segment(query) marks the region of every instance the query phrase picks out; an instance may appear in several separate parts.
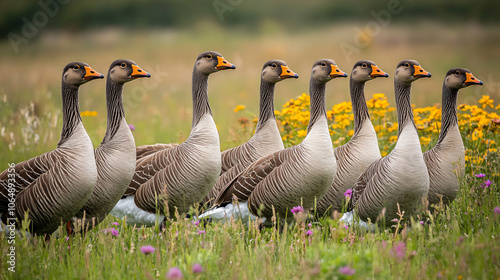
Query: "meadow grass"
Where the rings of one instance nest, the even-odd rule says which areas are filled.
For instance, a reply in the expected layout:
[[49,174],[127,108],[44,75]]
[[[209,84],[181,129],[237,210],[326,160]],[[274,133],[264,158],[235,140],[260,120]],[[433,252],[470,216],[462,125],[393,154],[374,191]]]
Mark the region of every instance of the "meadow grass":
[[[224,150],[247,140],[254,131],[253,119],[258,111],[258,90],[261,65],[270,58],[283,58],[301,79],[279,83],[276,92],[277,117],[287,147],[300,142],[304,135],[298,134],[307,124],[303,119],[308,108],[305,97],[294,109],[287,105],[291,98],[298,101],[307,88],[310,68],[315,59],[331,56],[345,72],[357,59],[370,58],[389,74],[400,59],[410,57],[418,59],[424,68],[435,75],[432,79],[416,82],[412,97],[417,109],[430,108],[416,113],[423,151],[435,145],[439,131],[439,106],[431,107],[435,103],[440,103],[442,78],[448,69],[455,66],[467,67],[486,84],[482,87],[463,89],[459,95],[459,103],[483,106],[477,100],[488,93],[497,103],[473,114],[470,108],[460,108],[462,136],[467,150],[466,170],[457,199],[448,208],[440,208],[434,213],[423,211],[416,217],[402,217],[393,228],[378,228],[373,232],[340,224],[337,216],[317,218],[300,214],[292,224],[278,221],[275,227],[259,230],[258,224],[232,220],[222,224],[197,222],[180,216],[168,220],[166,228],[136,228],[110,216],[96,228],[84,234],[78,233],[67,240],[61,227],[46,244],[41,237],[16,237],[16,273],[7,271],[8,244],[5,235],[0,235],[2,279],[163,279],[171,268],[178,267],[187,279],[494,279],[500,275],[499,215],[494,207],[500,207],[499,182],[500,167],[498,126],[489,116],[498,111],[498,89],[487,85],[491,75],[497,73],[495,61],[489,58],[500,38],[493,28],[484,28],[472,35],[476,40],[466,40],[460,49],[449,47],[459,33],[474,27],[435,28],[431,30],[421,27],[412,30],[414,37],[407,36],[411,28],[391,27],[373,40],[371,45],[352,57],[350,64],[337,49],[339,42],[352,39],[354,23],[317,30],[304,30],[291,34],[269,31],[258,34],[241,34],[236,30],[212,30],[213,26],[198,26],[195,31],[161,30],[129,33],[117,30],[63,36],[57,32],[44,34],[41,39],[30,44],[16,56],[8,55],[8,42],[0,42],[1,71],[11,73],[0,77],[0,122],[1,166],[27,159],[55,148],[61,127],[60,92],[60,70],[70,60],[84,60],[103,74],[111,61],[121,56],[133,59],[144,69],[159,77],[155,86],[139,81],[126,85],[124,95],[127,120],[136,126],[134,133],[137,144],[180,142],[188,136],[191,118],[190,73],[196,54],[208,49],[218,50],[239,68],[233,72],[216,73],[210,81],[209,94]],[[327,95],[330,125],[343,124],[332,129],[332,141],[336,147],[348,141],[352,127],[348,105],[337,106],[348,99],[348,82],[334,81],[329,85]],[[105,133],[104,83],[93,82],[81,87],[81,111],[96,111],[98,116],[82,118],[96,147]],[[382,151],[390,152],[395,142],[395,116],[388,105],[370,112],[375,125],[379,125],[379,143]],[[367,101],[373,93],[384,92],[389,104],[394,104],[392,81],[380,80],[367,84]],[[155,252],[147,255],[141,252],[141,246],[153,245]],[[204,272],[192,273],[192,265],[199,263]],[[232,111],[239,103],[247,106],[240,112]],[[384,102],[380,95],[371,102]],[[307,43],[324,39],[324,44]],[[492,183],[488,188],[484,184],[488,179]]]

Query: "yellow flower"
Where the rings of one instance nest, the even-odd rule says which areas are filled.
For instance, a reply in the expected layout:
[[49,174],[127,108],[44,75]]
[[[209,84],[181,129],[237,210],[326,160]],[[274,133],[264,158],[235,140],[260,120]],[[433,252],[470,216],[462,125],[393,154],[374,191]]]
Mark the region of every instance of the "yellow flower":
[[382,157],[383,157],[387,156],[388,152],[384,150],[384,151],[381,152]]
[[93,117],[97,116],[98,112],[97,114],[97,111],[84,111],[80,113],[82,117]]
[[389,142],[393,143],[397,142],[398,137],[396,136],[392,136],[389,138]]
[[300,137],[305,137],[307,135],[307,131],[305,130],[300,130],[297,132],[299,138]]
[[478,129],[475,129],[472,134],[471,139],[472,141],[476,141],[480,139],[482,139],[483,135],[483,131]]
[[245,109],[247,107],[243,105],[237,105],[234,110],[234,112],[237,112]]
[[495,107],[493,105],[494,101],[487,95],[482,95],[482,97],[479,101],[480,104],[482,104],[483,109],[487,107],[488,106],[493,107],[491,108]]
[[428,145],[431,139],[430,137],[426,137],[422,136],[421,138],[420,136],[421,145]]

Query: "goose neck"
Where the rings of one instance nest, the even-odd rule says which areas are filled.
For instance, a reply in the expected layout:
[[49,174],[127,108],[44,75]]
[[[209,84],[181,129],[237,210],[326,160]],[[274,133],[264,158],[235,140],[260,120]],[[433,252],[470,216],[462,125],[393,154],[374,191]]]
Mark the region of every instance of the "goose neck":
[[208,75],[199,72],[195,70],[193,71],[192,84],[192,97],[193,109],[192,130],[198,124],[202,117],[206,114],[212,114],[208,99],[208,95],[207,91],[208,87]]
[[106,91],[107,113],[107,128],[103,143],[107,142],[114,137],[118,130],[120,126],[121,121],[125,116],[123,106],[122,96],[123,88],[123,84],[117,83],[111,79],[110,79],[108,74],[108,78],[106,84]]
[[260,88],[260,108],[259,117],[256,129],[256,133],[270,120],[275,120],[274,107],[274,96],[275,84],[266,82],[262,78]]
[[319,82],[313,79],[311,79],[309,88],[310,92],[310,98],[311,102],[310,109],[310,121],[307,130],[308,134],[312,128],[317,121],[323,117],[326,119],[326,98],[325,94],[326,88],[326,83]]
[[442,122],[441,129],[438,141],[438,144],[442,142],[446,136],[450,128],[458,124],[457,111],[456,107],[457,101],[458,89],[452,89],[448,87],[443,84],[442,97]]
[[411,104],[411,83],[402,83],[395,80],[395,93],[396,104],[398,123],[398,137],[407,125],[411,125],[416,131],[416,127],[413,120],[413,114]]
[[369,119],[369,113],[364,93],[365,82],[361,82],[354,80],[351,76],[350,83],[350,90],[351,100],[354,117],[354,134],[357,134],[361,128],[362,125],[365,120]]
[[58,146],[62,145],[66,140],[72,136],[76,128],[81,122],[81,118],[79,110],[79,96],[78,92],[79,90],[78,86],[70,85],[62,82],[61,88],[62,96],[63,118],[63,126],[60,139],[58,143]]

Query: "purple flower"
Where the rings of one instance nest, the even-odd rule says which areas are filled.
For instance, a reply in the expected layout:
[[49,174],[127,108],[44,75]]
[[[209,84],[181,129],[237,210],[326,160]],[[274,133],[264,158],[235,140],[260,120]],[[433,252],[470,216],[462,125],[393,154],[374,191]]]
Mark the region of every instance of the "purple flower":
[[484,182],[484,187],[487,188],[491,185],[491,181],[489,180],[488,180]]
[[140,249],[143,254],[147,255],[151,254],[155,252],[155,248],[153,246],[149,245],[145,246],[142,246]]
[[199,224],[199,220],[195,220],[194,222],[194,219],[191,223],[196,226],[200,225]]
[[347,229],[350,227],[347,225],[345,225],[344,228]]
[[133,124],[130,124],[128,125],[131,131],[135,131],[136,128],[135,127]]
[[112,222],[111,225],[119,226],[119,223],[117,222]]
[[174,267],[170,268],[166,275],[167,278],[170,279],[182,279],[183,277],[182,271],[178,268],[177,267]]
[[200,273],[204,271],[203,266],[202,268],[201,264],[197,263],[193,265],[192,268],[192,272],[195,273]]
[[485,174],[484,173],[480,173],[475,175],[478,179],[479,178],[485,177]]
[[312,226],[311,222],[310,224],[309,222],[308,227],[311,228]]
[[115,236],[118,236],[119,232],[114,228],[109,228],[102,230],[106,233],[110,233]]
[[500,214],[500,206],[499,208],[498,206],[494,208],[494,213],[496,214]]
[[393,251],[390,253],[394,256],[399,259],[401,259],[405,256],[406,250],[406,244],[403,242],[398,242],[398,243],[394,248],[393,246]]
[[394,219],[392,219],[391,222],[396,222],[400,221],[396,218]]
[[201,236],[201,234],[205,234],[205,230],[199,230],[198,232]]
[[313,231],[312,230],[308,230],[306,233],[306,235],[311,236],[313,235]]
[[347,189],[344,194],[344,195],[346,198],[350,198],[352,195],[352,189]]
[[[65,240],[68,241],[69,239],[69,237],[66,237]],[[498,208],[498,207],[497,206],[497,208]]]
[[424,225],[424,221],[422,221],[418,222],[422,225]]
[[304,212],[304,208],[303,207],[299,205],[300,206],[293,207],[291,210],[292,214],[296,215],[295,214],[300,212]]
[[356,271],[355,269],[351,269],[349,266],[346,266],[342,267],[338,270],[341,274],[350,276],[354,274]]

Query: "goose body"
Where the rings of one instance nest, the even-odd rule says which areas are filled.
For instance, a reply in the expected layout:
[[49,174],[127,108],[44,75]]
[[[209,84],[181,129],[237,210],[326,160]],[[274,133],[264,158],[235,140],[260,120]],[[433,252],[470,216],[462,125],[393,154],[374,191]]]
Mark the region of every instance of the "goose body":
[[378,77],[388,77],[388,75],[379,68],[372,61],[359,61],[354,66],[350,78],[350,83],[351,101],[355,117],[354,120],[354,132],[353,136],[349,142],[341,146],[334,149],[334,153],[337,163],[337,172],[333,183],[321,200],[319,200],[316,211],[318,216],[323,216],[331,213],[335,211],[341,212],[345,204],[345,199],[344,194],[346,190],[351,188],[360,174],[370,165],[381,158],[376,132],[370,120],[367,106],[364,95],[364,83]]
[[438,142],[432,149],[424,153],[424,159],[428,169],[430,182],[428,199],[431,204],[440,204],[442,195],[442,201],[445,205],[451,203],[456,197],[459,187],[459,178],[463,176],[465,171],[465,150],[459,129],[456,111],[456,102],[459,89],[472,85],[482,85],[483,83],[472,75],[469,70],[462,68],[455,68],[448,71],[443,83],[442,106],[442,123],[441,130]]
[[350,204],[350,210],[356,209],[356,213],[364,221],[375,222],[385,207],[385,221],[388,226],[391,220],[398,217],[398,208],[405,213],[405,217],[413,215],[422,203],[422,199],[428,194],[429,186],[429,177],[422,153],[417,130],[414,124],[411,108],[411,83],[421,77],[430,77],[430,74],[423,70],[417,62],[412,60],[404,60],[398,65],[395,76],[395,86],[398,117],[398,140],[395,147],[390,154],[369,166],[359,177],[353,188],[353,195]]
[[[69,220],[83,205],[89,197],[95,186],[97,179],[97,172],[92,143],[82,124],[78,104],[78,90],[79,86],[93,79],[103,78],[103,76],[95,71],[86,64],[79,62],[69,63],[64,69],[62,82],[63,116],[63,127],[60,139],[56,149],[47,153],[15,165],[12,170],[6,170],[0,174],[1,195],[0,200],[0,209],[4,223],[8,219],[16,218],[21,222],[24,218],[27,211],[30,224],[29,228],[32,232],[38,234],[51,234],[62,224]],[[9,195],[9,184],[14,183],[15,196]],[[15,208],[13,212],[8,209],[8,205],[15,197]],[[15,182],[11,181],[10,173],[15,175]]]
[[257,124],[256,131],[249,141],[237,147],[225,151],[221,153],[222,167],[221,173],[214,186],[204,200],[205,203],[211,204],[222,188],[253,162],[258,159],[280,150],[284,149],[280,133],[276,123],[274,112],[274,91],[276,83],[288,78],[298,78],[298,75],[289,69],[285,62],[280,60],[270,60],[264,64],[261,76],[260,99],[260,110],[259,119]]
[[[130,213],[128,221],[136,220],[138,224],[146,224],[157,213],[166,213],[172,217],[177,210],[180,214],[188,212],[189,208],[203,199],[214,184],[221,171],[221,162],[219,138],[216,126],[212,116],[207,96],[208,76],[212,73],[226,69],[234,69],[235,67],[224,59],[218,52],[205,52],[198,57],[193,71],[193,121],[190,135],[186,141],[178,145],[155,145],[149,148],[144,146],[138,147],[137,151],[140,155],[136,163],[135,173],[124,196],[134,196],[135,205],[131,205],[127,200],[121,199],[111,213],[121,219],[123,213]],[[143,222],[139,221],[138,216],[149,217]],[[143,210],[153,215],[145,216]]]
[[336,162],[327,123],[325,97],[326,83],[336,77],[346,77],[347,75],[338,69],[333,60],[325,59],[316,62],[313,66],[310,86],[311,100],[311,118],[308,128],[308,132],[305,138],[300,144],[274,153],[257,160],[244,170],[241,174],[228,184],[216,199],[216,205],[222,206],[232,201],[233,197],[242,202],[248,201],[249,212],[253,215],[270,219],[274,213],[281,218],[291,217],[290,209],[302,204],[304,208],[312,208],[316,199],[320,199],[331,185],[336,172]]
[[95,151],[95,159],[97,167],[98,176],[96,186],[91,195],[82,208],[78,212],[72,220],[73,226],[77,224],[79,220],[85,219],[83,225],[86,230],[92,228],[101,222],[113,208],[123,195],[135,172],[135,165],[136,151],[134,138],[130,129],[125,119],[122,100],[122,92],[124,83],[131,81],[140,77],[150,77],[150,74],[144,71],[134,62],[130,60],[120,59],[113,62],[109,68],[106,89],[107,100],[108,120],[107,130],[103,140],[99,147]]

